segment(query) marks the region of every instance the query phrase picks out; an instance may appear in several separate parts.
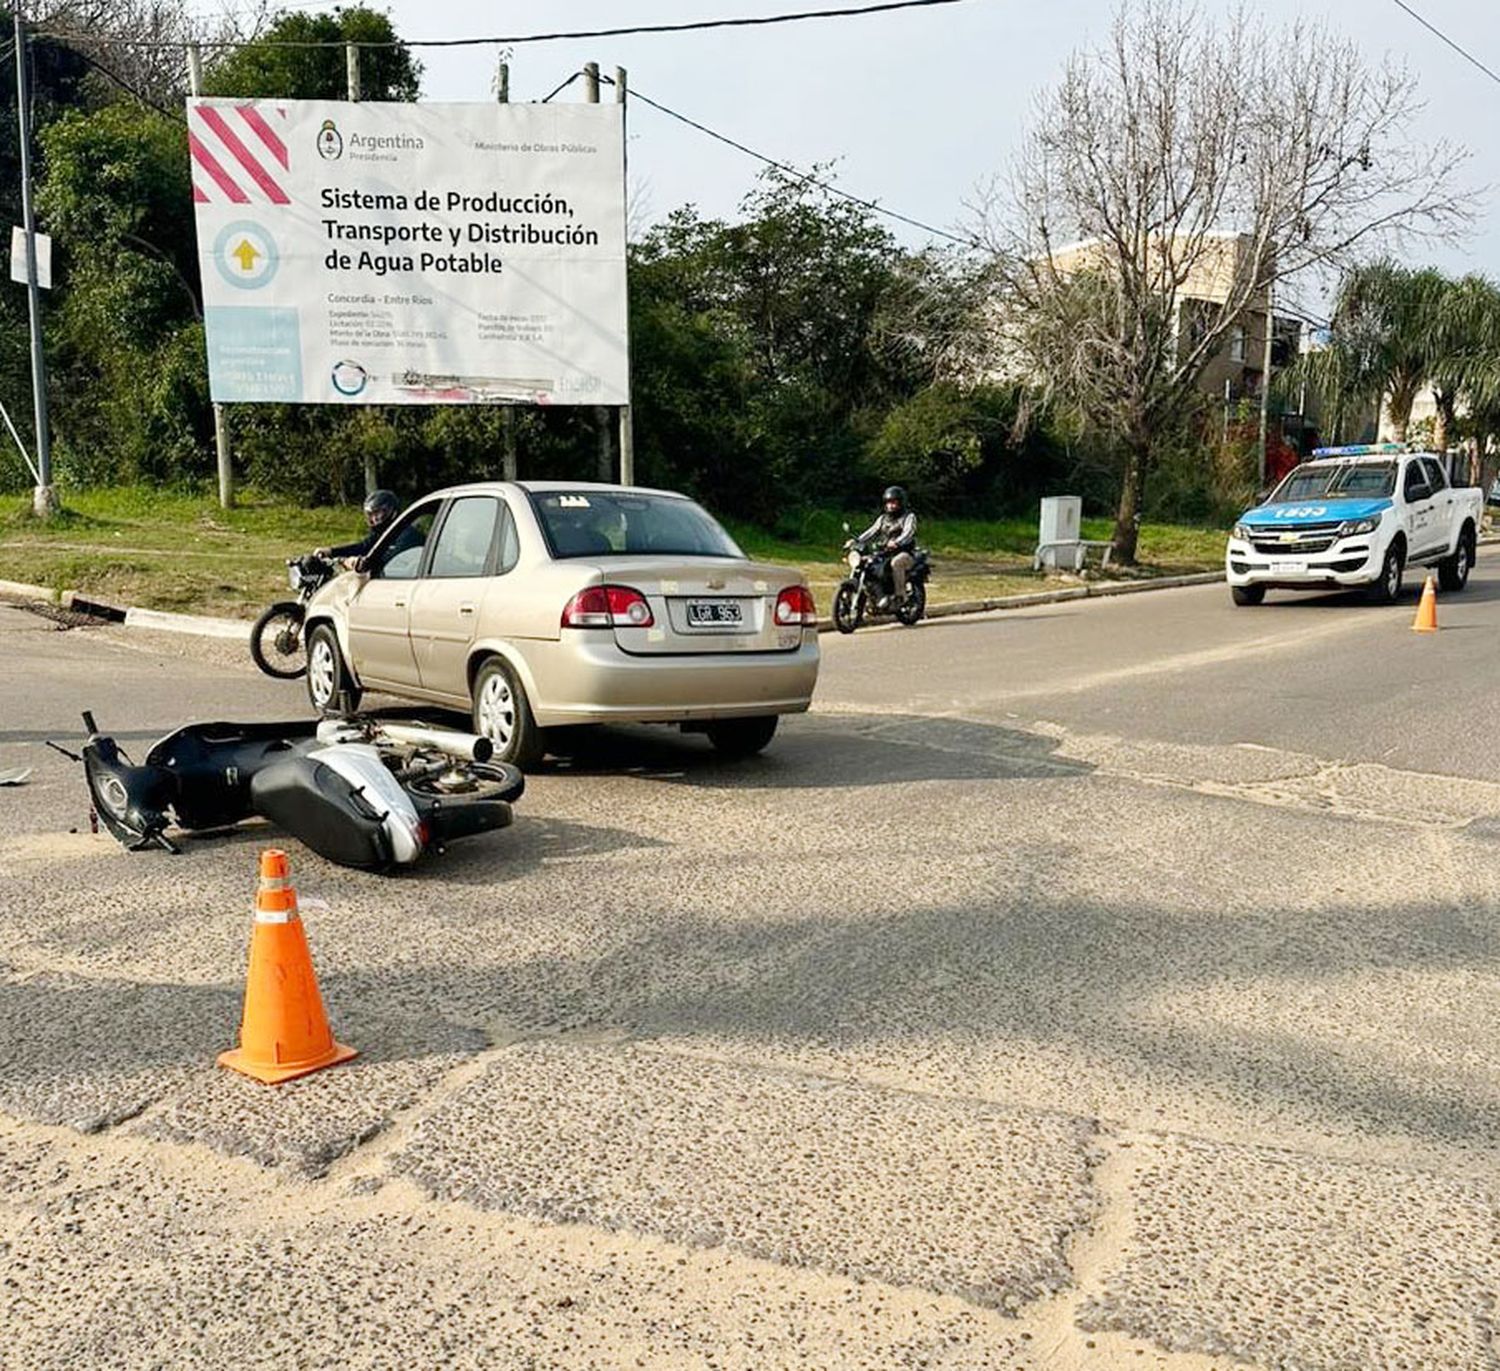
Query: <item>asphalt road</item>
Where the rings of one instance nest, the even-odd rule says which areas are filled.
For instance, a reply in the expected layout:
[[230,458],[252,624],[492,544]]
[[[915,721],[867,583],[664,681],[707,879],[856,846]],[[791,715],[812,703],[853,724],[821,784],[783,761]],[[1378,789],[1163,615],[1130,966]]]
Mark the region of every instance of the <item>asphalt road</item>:
[[1485,557],[1467,593],[1442,600],[1438,636],[1411,634],[1413,603],[1377,610],[1332,596],[1235,611],[1220,587],[1083,602],[828,640],[817,708],[750,764],[720,764],[701,741],[644,729],[603,736],[533,778],[513,829],[469,842],[399,879],[345,873],[290,845],[298,888],[332,904],[308,920],[326,1002],[356,1062],[274,1090],[215,1068],[237,1025],[260,828],[191,842],[185,855],[128,854],[89,832],[80,775],[41,741],[75,736],[84,706],[136,747],[186,718],[297,717],[301,694],[253,675],[229,646],[99,629],[63,631],[28,613],[0,608],[0,766],[36,766],[0,803],[0,1366],[1015,1367],[1495,1368],[1500,1270],[1500,777],[1488,706],[1500,627],[1500,558]]

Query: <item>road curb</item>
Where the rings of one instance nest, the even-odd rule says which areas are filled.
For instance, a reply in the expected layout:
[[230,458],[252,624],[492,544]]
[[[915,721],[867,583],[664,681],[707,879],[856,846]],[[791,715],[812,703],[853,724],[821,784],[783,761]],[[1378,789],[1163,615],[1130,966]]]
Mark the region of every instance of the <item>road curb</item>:
[[[1113,581],[1066,587],[1055,590],[928,606],[925,619],[936,619],[965,616],[1069,601],[1222,583],[1225,577],[1221,571],[1145,579],[1135,581]],[[820,632],[834,629],[832,618],[818,621]],[[896,626],[891,624],[875,624],[872,628]]]
[[253,625],[250,621],[175,613],[134,607],[125,609],[123,620],[125,627],[172,632],[248,642]]
[[33,601],[41,600],[50,603],[58,603],[60,594],[54,589],[34,584],[4,580],[0,580],[0,596],[10,599]]

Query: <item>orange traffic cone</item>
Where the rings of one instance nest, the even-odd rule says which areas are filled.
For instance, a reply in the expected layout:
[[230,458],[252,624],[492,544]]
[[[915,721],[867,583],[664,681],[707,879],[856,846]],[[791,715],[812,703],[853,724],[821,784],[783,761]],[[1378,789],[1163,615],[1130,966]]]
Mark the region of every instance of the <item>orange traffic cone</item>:
[[1436,587],[1434,575],[1430,571],[1426,578],[1416,616],[1412,627],[1415,632],[1438,632],[1436,602]]
[[271,849],[262,852],[239,1048],[219,1054],[218,1063],[267,1083],[278,1083],[353,1058],[357,1051],[334,1041],[323,1006],[284,851]]

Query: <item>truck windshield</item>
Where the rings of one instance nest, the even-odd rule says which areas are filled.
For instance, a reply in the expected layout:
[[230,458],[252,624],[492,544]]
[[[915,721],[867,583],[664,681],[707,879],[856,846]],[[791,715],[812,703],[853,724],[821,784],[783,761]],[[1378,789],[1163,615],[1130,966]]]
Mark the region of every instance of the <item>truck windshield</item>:
[[1396,468],[1395,462],[1366,463],[1314,464],[1293,469],[1268,499],[1267,503],[1305,500],[1319,498],[1378,498],[1391,496],[1395,490]]

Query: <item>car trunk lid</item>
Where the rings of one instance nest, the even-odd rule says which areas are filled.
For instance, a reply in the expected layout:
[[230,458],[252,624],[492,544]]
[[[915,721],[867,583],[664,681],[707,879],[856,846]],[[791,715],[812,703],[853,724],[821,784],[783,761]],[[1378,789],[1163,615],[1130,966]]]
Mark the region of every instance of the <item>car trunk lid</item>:
[[616,622],[612,633],[621,649],[634,655],[698,654],[793,651],[801,645],[804,629],[800,624],[778,625],[774,617],[777,598],[784,589],[804,583],[799,573],[788,568],[730,558],[621,556],[590,559],[603,584],[629,587],[644,596],[651,610],[652,624],[638,627]]

